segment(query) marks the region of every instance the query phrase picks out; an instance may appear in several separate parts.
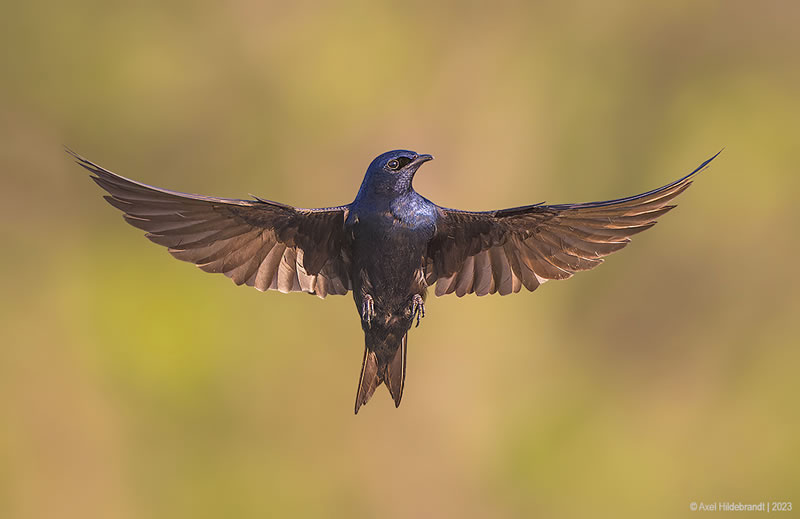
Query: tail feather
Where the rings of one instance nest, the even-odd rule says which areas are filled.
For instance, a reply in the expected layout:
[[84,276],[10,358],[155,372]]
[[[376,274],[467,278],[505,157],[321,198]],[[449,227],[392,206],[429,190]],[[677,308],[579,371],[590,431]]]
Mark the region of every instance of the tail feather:
[[370,351],[368,347],[365,346],[364,358],[362,362],[362,367],[357,396],[355,404],[355,414],[357,414],[360,407],[368,402],[372,396],[376,388],[381,384],[382,380],[378,363],[377,357],[374,351]]
[[399,407],[403,392],[406,367],[407,334],[402,337],[401,346],[397,349],[393,358],[390,363],[386,365],[385,383],[395,403],[395,407]]
[[367,403],[374,393],[378,386],[385,382],[397,408],[402,398],[406,368],[407,334],[401,338],[401,344],[397,346],[391,359],[379,356],[374,350],[365,345],[365,349],[355,406],[355,413],[357,414],[361,406]]

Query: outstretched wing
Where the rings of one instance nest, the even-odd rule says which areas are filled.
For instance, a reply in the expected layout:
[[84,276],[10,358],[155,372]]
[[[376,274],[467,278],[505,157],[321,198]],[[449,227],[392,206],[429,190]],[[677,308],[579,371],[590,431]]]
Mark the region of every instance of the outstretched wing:
[[503,295],[519,291],[523,286],[531,292],[548,279],[566,279],[578,271],[591,269],[600,264],[603,257],[626,246],[631,236],[652,227],[658,218],[674,207],[668,203],[690,186],[694,176],[708,165],[719,152],[688,175],[663,187],[634,196],[607,201],[577,204],[545,205],[541,204],[486,212],[470,212],[438,207],[437,233],[429,244],[426,278],[429,285],[436,283],[435,294],[439,296],[455,292],[460,297],[473,292],[480,296],[498,292]]
[[322,298],[329,294],[346,294],[351,287],[348,271],[349,260],[343,250],[344,234],[343,227],[349,206],[314,209],[303,209],[261,199],[243,200],[220,198],[182,193],[150,186],[117,175],[67,150],[79,164],[92,173],[92,179],[111,195],[104,197],[111,205],[121,210],[128,223],[147,232],[146,236],[152,241],[168,248],[169,252],[178,259],[194,263],[206,272],[223,273],[239,285],[245,284],[263,291],[271,289],[283,292],[300,291],[312,293]]

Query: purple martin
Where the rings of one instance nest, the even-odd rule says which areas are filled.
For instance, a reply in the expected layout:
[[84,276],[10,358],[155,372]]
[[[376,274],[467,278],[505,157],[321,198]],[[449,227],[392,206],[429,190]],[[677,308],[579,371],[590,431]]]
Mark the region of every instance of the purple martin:
[[532,291],[547,280],[570,278],[575,272],[599,266],[604,257],[627,246],[631,236],[655,225],[656,219],[676,206],[670,204],[719,153],[679,180],[642,194],[601,202],[549,205],[543,203],[491,211],[465,211],[440,207],[414,191],[412,184],[416,171],[433,156],[406,150],[388,151],[370,163],[354,201],[346,205],[308,210],[256,197],[245,200],[195,195],[154,187],[119,176],[67,150],[109,196],[103,197],[132,225],[147,232],[146,237],[164,247],[176,258],[196,264],[202,271],[225,274],[238,285],[246,284],[260,290],[303,291],[322,297],[352,293],[365,337],[365,347],[354,412],[369,401],[377,387],[385,383],[397,407],[402,399],[406,368],[408,331],[424,317],[427,288],[435,284],[435,295],[514,294],[523,288]]

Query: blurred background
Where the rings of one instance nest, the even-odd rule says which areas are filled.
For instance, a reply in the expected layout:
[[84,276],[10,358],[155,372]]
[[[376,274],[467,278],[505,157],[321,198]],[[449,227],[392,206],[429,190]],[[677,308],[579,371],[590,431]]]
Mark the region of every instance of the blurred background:
[[[0,36],[0,163],[2,167],[0,316],[0,516],[10,518],[387,517],[682,517],[692,501],[793,501],[800,507],[800,442],[797,244],[800,12],[798,3],[733,1],[504,3],[458,2],[174,2],[39,1],[6,3]],[[120,174],[175,190],[229,197],[258,196],[307,207],[349,203],[374,155],[401,147],[437,155],[417,176],[415,189],[441,205],[478,210],[541,202],[584,202],[640,193],[678,178],[725,146],[725,151],[679,200],[680,207],[597,270],[511,297],[429,298],[425,323],[411,332],[406,395],[397,410],[383,387],[356,418],[352,411],[364,343],[352,297],[259,293],[175,260],[123,221],[83,171],[62,152],[63,144]]]

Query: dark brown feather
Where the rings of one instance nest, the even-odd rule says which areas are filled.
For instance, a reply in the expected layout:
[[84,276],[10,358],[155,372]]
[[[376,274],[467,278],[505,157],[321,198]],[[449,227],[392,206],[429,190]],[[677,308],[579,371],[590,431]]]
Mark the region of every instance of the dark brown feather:
[[375,352],[365,347],[364,357],[362,363],[362,368],[360,377],[355,405],[355,414],[358,414],[360,407],[368,402],[374,393],[375,389],[381,384],[382,380],[380,376],[377,356]]
[[403,394],[404,383],[406,372],[407,342],[407,334],[403,336],[400,347],[396,349],[396,351],[391,361],[386,366],[385,383],[392,397],[396,407],[399,407]]

